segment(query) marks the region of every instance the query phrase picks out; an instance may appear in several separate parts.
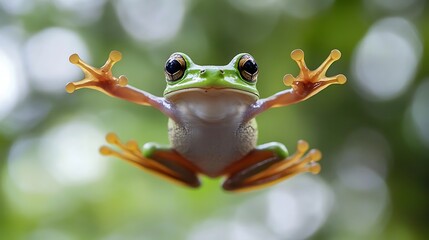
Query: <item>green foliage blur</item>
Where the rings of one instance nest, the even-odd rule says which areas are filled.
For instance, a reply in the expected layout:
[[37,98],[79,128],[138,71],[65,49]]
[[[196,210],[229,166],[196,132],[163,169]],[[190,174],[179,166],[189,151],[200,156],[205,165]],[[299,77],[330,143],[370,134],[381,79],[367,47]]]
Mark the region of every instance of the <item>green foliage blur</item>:
[[[232,239],[427,239],[429,220],[429,51],[429,11],[425,0],[369,1],[293,0],[230,0],[208,1],[184,0],[97,0],[93,1],[75,0],[0,0],[0,239]],[[298,68],[290,57],[290,51],[298,48],[304,50],[308,68],[316,68],[334,48],[342,51],[342,58],[333,64],[327,75],[345,74],[349,81],[344,85],[334,85],[306,101],[289,107],[273,109],[258,117],[260,144],[272,141],[283,142],[293,153],[297,140],[304,139],[323,152],[322,171],[319,175],[303,174],[269,188],[252,192],[232,194],[220,190],[221,179],[202,178],[203,184],[201,189],[193,190],[172,184],[115,158],[101,157],[98,152],[106,133],[115,131],[123,140],[134,139],[141,144],[148,142],[167,143],[167,118],[156,110],[112,98],[91,90],[81,90],[69,95],[63,90],[67,82],[80,80],[83,76],[80,70],[68,62],[68,57],[75,52],[91,65],[101,66],[112,49],[122,51],[123,59],[113,68],[116,75],[126,75],[131,85],[160,97],[165,85],[163,66],[170,54],[177,51],[185,52],[199,65],[224,65],[239,52],[252,53],[259,65],[258,89],[263,98],[285,89],[281,78],[287,73],[298,74]]]

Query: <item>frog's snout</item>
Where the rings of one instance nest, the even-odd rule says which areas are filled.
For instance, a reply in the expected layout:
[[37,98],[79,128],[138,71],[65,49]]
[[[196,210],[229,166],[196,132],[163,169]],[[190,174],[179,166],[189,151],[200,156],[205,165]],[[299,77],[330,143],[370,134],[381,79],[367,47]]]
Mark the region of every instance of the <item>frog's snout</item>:
[[225,73],[226,72],[222,69],[201,69],[199,73],[200,77],[220,77],[224,75]]

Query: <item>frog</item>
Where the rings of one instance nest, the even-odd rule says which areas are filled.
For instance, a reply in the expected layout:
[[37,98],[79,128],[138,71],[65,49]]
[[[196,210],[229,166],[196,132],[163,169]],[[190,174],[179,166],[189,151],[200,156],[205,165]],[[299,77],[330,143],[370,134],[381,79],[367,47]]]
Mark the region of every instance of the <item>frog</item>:
[[111,51],[105,64],[99,68],[87,64],[76,53],[70,56],[69,61],[79,67],[84,73],[84,77],[81,81],[69,82],[66,86],[66,92],[71,93],[84,88],[92,89],[113,97],[129,101],[140,105],[153,107],[168,117],[168,133],[169,145],[148,142],[141,147],[135,140],[124,142],[114,133],[107,133],[106,138],[108,145],[102,145],[99,151],[103,155],[116,157],[172,182],[192,188],[201,187],[201,177],[223,178],[222,189],[229,192],[237,192],[248,191],[267,187],[283,181],[298,174],[307,172],[317,174],[321,171],[319,160],[323,157],[319,149],[310,149],[308,141],[298,139],[295,153],[290,154],[283,143],[273,142],[257,145],[258,129],[255,117],[269,109],[291,105],[308,99],[333,84],[345,84],[346,78],[344,74],[328,77],[326,73],[332,63],[341,58],[341,52],[336,49],[332,50],[324,62],[313,71],[308,68],[304,59],[304,52],[299,48],[289,54],[299,67],[299,74],[295,77],[291,74],[284,75],[283,82],[288,88],[266,98],[261,98],[256,86],[259,70],[258,65],[252,55],[245,53],[238,54],[226,65],[197,65],[187,54],[180,52],[173,53],[167,60],[164,66],[166,87],[162,98],[129,85],[127,76],[121,75],[117,77],[112,74],[112,66],[123,58],[120,51]]

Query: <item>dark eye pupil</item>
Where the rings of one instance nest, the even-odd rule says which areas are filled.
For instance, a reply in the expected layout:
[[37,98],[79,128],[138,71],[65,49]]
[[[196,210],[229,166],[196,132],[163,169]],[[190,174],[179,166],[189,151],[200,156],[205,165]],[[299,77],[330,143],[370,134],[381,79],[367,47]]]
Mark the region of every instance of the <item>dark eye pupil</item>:
[[177,60],[173,59],[169,61],[168,62],[166,65],[166,71],[171,74],[173,74],[179,71],[180,69],[181,71],[181,65]]
[[243,70],[247,71],[250,74],[255,74],[257,72],[258,68],[256,62],[255,62],[251,60],[247,60],[244,64],[243,66]]

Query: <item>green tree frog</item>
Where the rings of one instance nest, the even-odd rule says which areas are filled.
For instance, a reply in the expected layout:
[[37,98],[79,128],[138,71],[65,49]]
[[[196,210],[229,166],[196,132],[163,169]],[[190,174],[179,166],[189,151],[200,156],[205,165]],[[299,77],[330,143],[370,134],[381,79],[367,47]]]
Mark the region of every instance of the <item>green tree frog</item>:
[[341,52],[333,49],[328,57],[317,69],[312,71],[307,68],[302,50],[297,49],[291,53],[291,58],[298,64],[300,72],[297,77],[287,74],[283,79],[284,84],[291,87],[267,98],[260,98],[256,85],[259,70],[256,61],[250,54],[244,53],[238,54],[226,66],[203,66],[195,64],[185,53],[174,53],[167,60],[165,66],[166,86],[163,97],[158,97],[129,85],[126,76],[114,77],[111,71],[113,65],[123,58],[119,51],[112,51],[106,63],[100,68],[92,67],[81,60],[77,54],[70,55],[69,61],[83,70],[85,77],[82,81],[71,82],[66,85],[66,91],[71,93],[78,89],[87,88],[97,90],[106,94],[142,105],[151,106],[159,110],[169,118],[168,131],[170,146],[165,146],[154,143],[147,143],[140,149],[136,141],[121,142],[115,133],[108,133],[105,140],[115,148],[104,146],[100,148],[101,154],[115,156],[143,169],[177,183],[195,188],[200,186],[199,174],[211,177],[224,177],[223,189],[229,191],[243,191],[268,186],[300,173],[309,172],[316,174],[320,171],[320,166],[317,162],[321,159],[321,152],[315,149],[309,150],[309,144],[302,140],[298,140],[296,152],[290,156],[284,144],[274,142],[257,145],[258,132],[255,116],[271,108],[286,106],[309,98],[332,84],[344,84],[347,78],[342,74],[332,77],[326,77],[326,72],[331,64],[340,58]]

